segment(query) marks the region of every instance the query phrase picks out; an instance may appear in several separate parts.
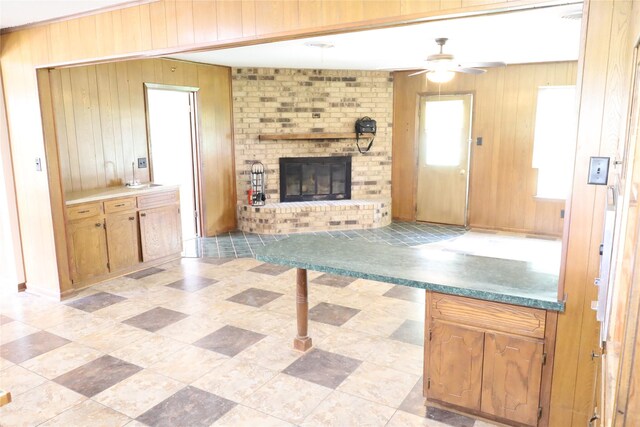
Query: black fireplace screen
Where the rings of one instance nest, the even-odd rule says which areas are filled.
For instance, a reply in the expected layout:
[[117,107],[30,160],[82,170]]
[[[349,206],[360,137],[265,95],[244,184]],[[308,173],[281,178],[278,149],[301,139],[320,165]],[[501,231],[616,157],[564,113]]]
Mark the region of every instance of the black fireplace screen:
[[294,158],[280,158],[280,201],[284,202],[351,199],[351,156],[341,156],[339,157],[316,157]]

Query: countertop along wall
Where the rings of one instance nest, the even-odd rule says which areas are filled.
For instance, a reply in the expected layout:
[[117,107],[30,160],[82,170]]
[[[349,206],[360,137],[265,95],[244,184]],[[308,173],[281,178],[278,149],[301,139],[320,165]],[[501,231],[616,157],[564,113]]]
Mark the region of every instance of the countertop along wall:
[[[232,69],[232,81],[234,120],[237,194],[239,203],[246,203],[246,196],[249,186],[251,164],[255,161],[264,163],[267,176],[266,185],[267,203],[279,202],[279,157],[289,157],[352,156],[352,199],[391,199],[391,149],[393,94],[393,81],[389,72],[328,70],[260,69]],[[326,132],[354,132],[355,119],[368,115],[377,121],[377,134],[371,150],[363,155],[358,152],[355,139],[333,140],[290,140],[258,141],[259,134]],[[360,141],[361,147],[366,148],[369,139],[365,138]]]

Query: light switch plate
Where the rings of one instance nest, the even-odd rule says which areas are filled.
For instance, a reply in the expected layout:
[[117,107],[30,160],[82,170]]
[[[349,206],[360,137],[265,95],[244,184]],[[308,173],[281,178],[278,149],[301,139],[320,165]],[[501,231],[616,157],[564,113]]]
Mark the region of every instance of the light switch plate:
[[608,157],[590,157],[590,163],[588,179],[588,184],[599,185],[606,185],[608,181],[608,174],[610,158]]
[[35,160],[35,163],[36,171],[42,171],[42,165],[41,158],[37,157]]

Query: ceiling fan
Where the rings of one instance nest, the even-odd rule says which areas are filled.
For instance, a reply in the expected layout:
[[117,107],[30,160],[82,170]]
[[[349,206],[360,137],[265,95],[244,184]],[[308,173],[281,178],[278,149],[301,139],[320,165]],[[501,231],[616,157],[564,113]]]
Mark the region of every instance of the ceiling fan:
[[438,38],[434,40],[440,47],[440,52],[428,56],[426,62],[426,66],[420,71],[408,75],[414,76],[427,73],[427,77],[431,82],[442,83],[450,81],[456,73],[477,74],[482,74],[488,71],[484,68],[499,67],[503,67],[507,64],[503,62],[487,62],[459,63],[455,61],[453,54],[443,53],[443,47],[449,38]]

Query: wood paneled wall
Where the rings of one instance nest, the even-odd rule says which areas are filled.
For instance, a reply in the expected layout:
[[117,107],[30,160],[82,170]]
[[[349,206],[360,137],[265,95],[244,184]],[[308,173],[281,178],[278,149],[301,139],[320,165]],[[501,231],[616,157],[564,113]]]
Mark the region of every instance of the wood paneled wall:
[[[635,2],[625,1],[588,1],[584,7],[583,39],[581,57],[578,68],[579,91],[580,95],[577,144],[572,193],[567,209],[568,226],[564,231],[565,264],[560,278],[567,298],[565,312],[558,316],[554,373],[551,400],[551,426],[585,426],[594,412],[594,382],[600,360],[591,356],[592,352],[599,354],[599,326],[590,303],[597,299],[597,288],[592,284],[599,271],[599,247],[601,242],[607,188],[586,184],[590,156],[616,157],[618,146],[626,140],[626,125],[631,87],[633,47],[640,32],[631,32],[640,22],[631,12]],[[609,180],[613,183],[613,172]]]
[[[42,25],[3,34],[0,41],[0,65],[3,75],[23,248],[23,255],[27,280],[33,291],[39,290],[44,294],[57,295],[71,288],[56,260],[62,256],[56,248],[65,247],[55,240],[67,241],[62,231],[52,225],[60,223],[62,204],[57,175],[48,172],[47,164],[42,172],[35,171],[33,164],[35,157],[46,158],[45,152],[56,153],[45,146],[53,141],[43,139],[43,125],[39,102],[36,68],[66,64],[74,64],[161,54],[210,47],[218,47],[307,34],[324,34],[346,29],[359,29],[431,18],[451,14],[515,9],[528,5],[559,3],[559,1],[529,0],[502,1],[492,0],[404,0],[368,1],[365,8],[363,0],[277,0],[269,1],[243,0],[161,0],[153,2]],[[57,159],[47,158],[47,163],[58,163]]]
[[[16,291],[25,281],[21,247],[17,207],[14,186],[13,169],[11,161],[11,150],[9,142],[9,137],[6,119],[6,113],[2,87],[0,87],[0,292],[7,292]],[[2,79],[0,74],[0,85]]]
[[148,142],[146,122],[144,83],[152,83],[199,88],[197,95],[203,191],[202,203],[205,235],[209,236],[235,228],[234,150],[232,137],[230,68],[161,59],[146,59],[77,67],[53,69],[50,73],[52,96],[63,188],[65,192],[121,185],[132,178],[132,163],[135,162],[135,178],[145,182],[149,181],[149,168],[138,170],[136,158],[148,156]]
[[[409,220],[415,220],[418,145],[417,136],[419,94],[455,93],[473,93],[474,99],[470,171],[469,210],[469,225],[474,227],[561,236],[563,227],[562,211],[566,201],[535,198],[537,171],[531,167],[532,159],[537,90],[542,86],[575,85],[577,62],[556,63],[511,65],[503,69],[491,69],[485,74],[479,76],[459,74],[450,82],[441,86],[428,82],[424,76],[407,77],[410,72],[394,73],[394,119],[392,196],[394,217]],[[477,137],[484,138],[481,146],[474,144]]]

